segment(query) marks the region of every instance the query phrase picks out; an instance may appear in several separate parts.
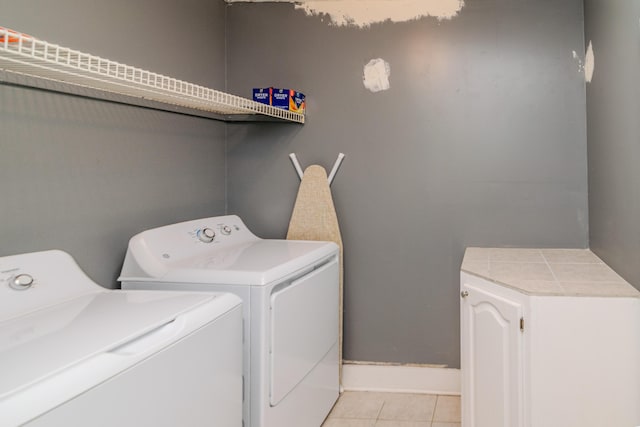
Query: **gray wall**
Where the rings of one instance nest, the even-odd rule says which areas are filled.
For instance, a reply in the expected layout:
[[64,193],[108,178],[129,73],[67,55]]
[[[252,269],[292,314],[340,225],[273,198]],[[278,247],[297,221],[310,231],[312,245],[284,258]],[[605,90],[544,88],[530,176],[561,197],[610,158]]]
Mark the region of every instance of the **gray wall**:
[[[345,358],[353,360],[429,363],[459,367],[459,268],[465,246],[586,247],[588,230],[585,101],[584,81],[572,52],[584,50],[582,0],[558,1],[469,0],[457,19],[440,22],[430,19],[398,24],[385,23],[366,29],[330,27],[319,17],[309,17],[289,4],[233,4],[227,8],[228,91],[250,97],[251,87],[294,87],[308,94],[308,120],[305,126],[264,125],[228,125],[228,212],[240,214],[256,233],[264,237],[284,237],[299,182],[286,155],[296,151],[303,165],[318,163],[330,169],[339,151],[347,156],[332,188],[345,244]],[[391,90],[373,94],[362,85],[363,66],[371,59],[381,57],[391,65]]]
[[595,57],[595,67],[592,82],[587,84],[587,103],[589,178],[590,245],[593,250],[621,275],[640,290],[640,227],[638,223],[640,216],[640,89],[638,82],[640,71],[640,52],[638,48],[640,8],[640,2],[623,0],[585,0],[585,42],[592,41]]
[[[225,213],[225,125],[219,122],[89,99],[0,84],[0,255],[56,248],[70,252],[93,279],[108,287],[114,287],[130,236],[147,228],[177,221]],[[224,88],[225,26],[225,6],[221,0],[151,0],[73,1],[24,0],[16,2],[4,1],[2,5],[2,25],[58,44],[210,87]]]

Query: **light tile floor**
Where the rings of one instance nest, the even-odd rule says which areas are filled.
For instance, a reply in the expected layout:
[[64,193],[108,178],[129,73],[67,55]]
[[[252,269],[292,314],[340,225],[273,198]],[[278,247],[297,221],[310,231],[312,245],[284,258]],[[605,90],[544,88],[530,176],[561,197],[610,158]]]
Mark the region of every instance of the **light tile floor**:
[[322,427],[461,427],[460,396],[454,396],[398,393],[363,392],[344,392],[340,397]]

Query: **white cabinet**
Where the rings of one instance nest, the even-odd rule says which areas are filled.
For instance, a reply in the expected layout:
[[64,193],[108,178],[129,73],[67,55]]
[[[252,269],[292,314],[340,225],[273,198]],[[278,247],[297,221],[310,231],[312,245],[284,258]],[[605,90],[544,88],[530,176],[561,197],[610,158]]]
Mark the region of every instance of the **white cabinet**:
[[463,279],[461,284],[462,366],[463,375],[462,390],[464,404],[463,411],[463,419],[465,427],[523,427],[523,403],[524,341],[521,327],[524,317],[526,301],[515,293],[495,285],[475,283],[476,279],[467,276],[463,273]]
[[518,281],[503,283],[488,279],[486,270],[479,276],[463,270],[461,277],[462,427],[640,427],[640,299],[632,295],[605,296],[528,293],[517,289]]

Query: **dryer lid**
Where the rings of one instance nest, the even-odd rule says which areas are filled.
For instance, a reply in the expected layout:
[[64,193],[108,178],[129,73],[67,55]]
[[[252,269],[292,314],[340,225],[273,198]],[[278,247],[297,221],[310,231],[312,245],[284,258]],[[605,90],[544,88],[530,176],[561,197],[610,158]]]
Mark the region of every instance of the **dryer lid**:
[[[214,310],[208,309],[207,316],[198,317],[203,324],[218,317],[240,303],[238,299],[228,300],[231,295],[211,293],[185,293],[153,291],[108,291],[104,290],[85,295],[13,318],[0,323],[0,400],[48,378],[62,373],[101,354],[113,352],[170,323],[182,315],[189,313],[219,298]],[[177,329],[161,346],[157,340],[152,344],[163,348],[183,337],[185,328]]]

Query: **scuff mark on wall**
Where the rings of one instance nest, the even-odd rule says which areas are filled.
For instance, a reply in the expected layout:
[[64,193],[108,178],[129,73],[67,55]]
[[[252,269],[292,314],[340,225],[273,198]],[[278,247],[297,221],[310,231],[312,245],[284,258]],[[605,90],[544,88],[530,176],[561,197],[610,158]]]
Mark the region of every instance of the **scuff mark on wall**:
[[365,87],[369,90],[374,93],[381,91],[388,90],[390,87],[389,77],[391,72],[389,63],[380,58],[373,59],[366,64],[364,68],[363,82]]
[[578,71],[579,73],[583,73],[584,71],[584,64],[581,58],[575,50],[572,52],[573,59],[576,60],[576,61],[578,65]]
[[585,56],[585,67],[584,65],[585,73],[585,80],[588,84],[592,81],[594,70],[595,64],[595,60],[593,48],[591,40],[589,43]]
[[464,0],[309,0],[304,2],[296,1],[296,9],[302,9],[309,15],[326,15],[330,20],[331,25],[340,26],[352,26],[362,28],[366,28],[373,24],[389,21],[395,23],[421,19],[427,17],[434,17],[439,20],[450,19],[458,15],[464,4]]

